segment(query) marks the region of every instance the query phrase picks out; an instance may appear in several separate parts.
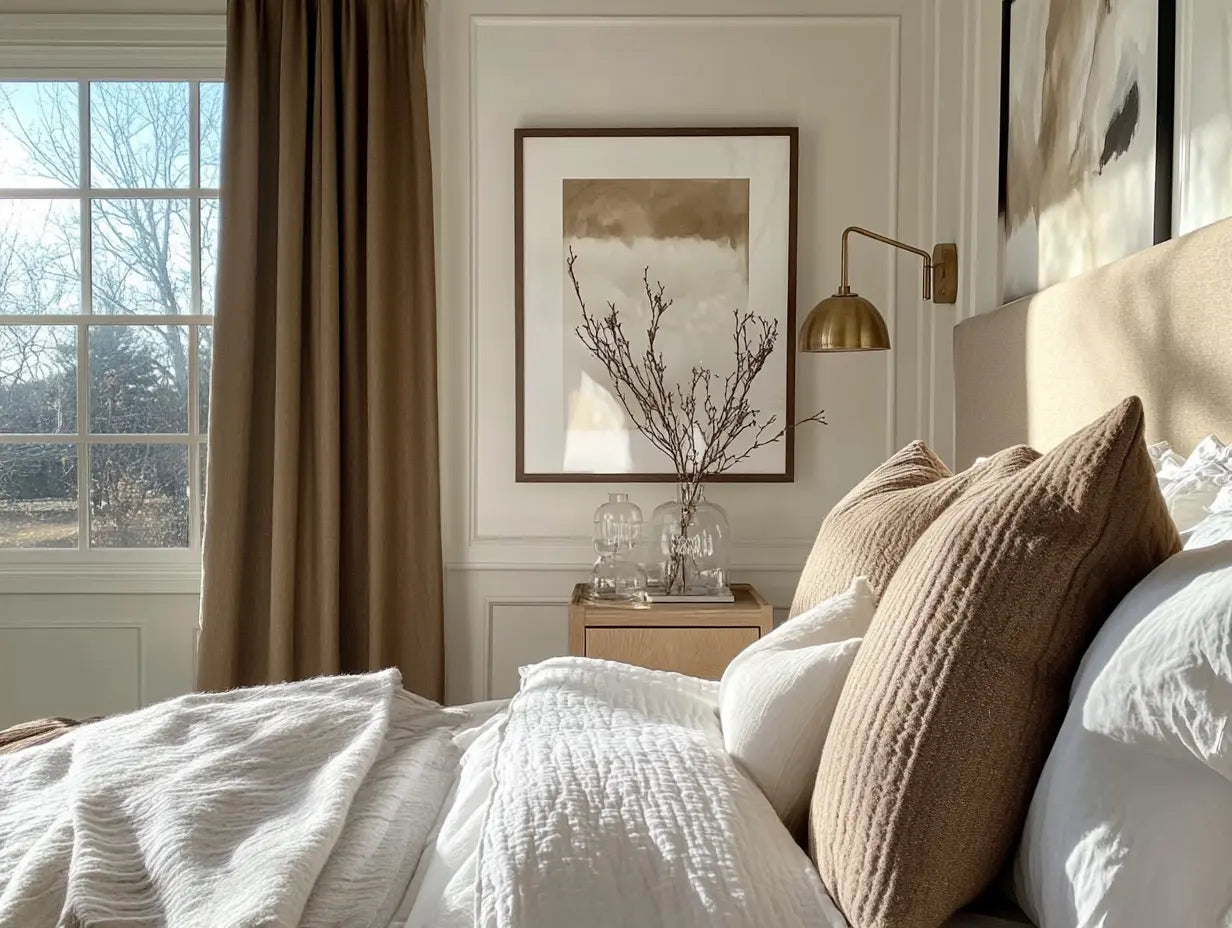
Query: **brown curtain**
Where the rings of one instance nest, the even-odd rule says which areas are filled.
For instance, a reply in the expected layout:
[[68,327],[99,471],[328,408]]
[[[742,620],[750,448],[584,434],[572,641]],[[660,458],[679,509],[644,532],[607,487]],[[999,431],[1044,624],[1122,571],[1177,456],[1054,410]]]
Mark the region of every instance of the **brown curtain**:
[[213,372],[198,686],[206,690],[397,665],[408,689],[439,700],[443,685],[442,570],[440,546],[432,191],[425,78],[423,0],[229,0],[221,234]]

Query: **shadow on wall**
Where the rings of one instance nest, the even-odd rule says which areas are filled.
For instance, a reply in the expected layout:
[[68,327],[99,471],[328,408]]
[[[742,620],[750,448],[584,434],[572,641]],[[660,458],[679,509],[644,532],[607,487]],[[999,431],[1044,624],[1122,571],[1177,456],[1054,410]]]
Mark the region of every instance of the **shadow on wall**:
[[1208,432],[1232,437],[1232,316],[1232,219],[1156,247],[961,324],[955,331],[955,366],[957,465],[1021,441],[1045,451],[1131,393],[1141,396],[1146,408],[1148,441],[1168,440],[1183,454]]
[[1002,448],[1028,441],[1027,374],[1027,300],[1020,300],[1001,309],[965,320],[954,329],[956,458],[955,467],[959,469],[969,466],[977,457],[993,453]]

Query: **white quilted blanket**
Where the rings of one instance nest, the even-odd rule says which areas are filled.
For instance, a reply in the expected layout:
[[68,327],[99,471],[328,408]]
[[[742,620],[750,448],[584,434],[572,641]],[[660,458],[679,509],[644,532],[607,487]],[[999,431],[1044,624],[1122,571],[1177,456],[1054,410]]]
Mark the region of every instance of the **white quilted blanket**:
[[580,658],[559,658],[523,670],[522,690],[509,706],[492,774],[494,786],[479,845],[475,905],[476,924],[485,928],[578,928],[726,926],[844,928],[846,923],[827,896],[812,865],[781,824],[767,800],[726,754],[707,684],[687,677]]
[[457,769],[458,752],[451,735],[471,720],[466,710],[446,709],[401,691],[396,671],[361,676],[317,679],[294,684],[184,697],[80,728],[54,742],[0,758],[0,928],[109,925],[226,928],[284,925],[377,928],[402,921],[403,895],[430,836]]

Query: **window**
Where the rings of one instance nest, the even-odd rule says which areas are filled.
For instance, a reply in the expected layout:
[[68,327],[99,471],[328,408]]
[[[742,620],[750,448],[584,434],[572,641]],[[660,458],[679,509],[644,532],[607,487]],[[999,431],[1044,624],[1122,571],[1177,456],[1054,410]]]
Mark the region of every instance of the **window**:
[[128,80],[0,80],[0,549],[197,549],[201,533],[217,237],[222,85],[216,81]]

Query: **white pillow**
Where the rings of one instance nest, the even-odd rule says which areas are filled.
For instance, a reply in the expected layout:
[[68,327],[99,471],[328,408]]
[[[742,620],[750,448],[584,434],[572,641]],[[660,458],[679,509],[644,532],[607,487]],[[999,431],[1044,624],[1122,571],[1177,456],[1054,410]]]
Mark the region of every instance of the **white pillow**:
[[1084,658],[1075,681],[1071,705],[1033,796],[1014,870],[1018,902],[1037,924],[1089,928],[1152,926],[1211,926],[1232,924],[1232,786],[1228,779],[1232,743],[1224,744],[1223,727],[1232,707],[1232,543],[1175,554],[1132,590],[1107,621]]
[[1225,543],[1183,552],[1170,560],[1172,569],[1153,578],[1153,608],[1138,622],[1093,681],[1083,709],[1084,728],[1122,743],[1142,745],[1179,760],[1196,759],[1232,781],[1232,731],[1225,734],[1232,711],[1232,544]]
[[1212,505],[1212,512],[1186,534],[1184,544],[1185,550],[1193,550],[1225,542],[1232,541],[1232,510],[1226,509],[1216,509]]
[[1149,448],[1156,465],[1157,477],[1162,493],[1179,531],[1184,536],[1193,529],[1204,519],[1223,489],[1232,485],[1232,448],[1227,447],[1212,434],[1201,441],[1187,459],[1182,459],[1163,442]]
[[875,612],[875,596],[865,577],[856,578],[849,589],[796,616],[745,649],[729,665],[720,682],[720,719],[726,748],[762,790],[786,826],[796,833],[802,833],[824,741],[852,661]]

